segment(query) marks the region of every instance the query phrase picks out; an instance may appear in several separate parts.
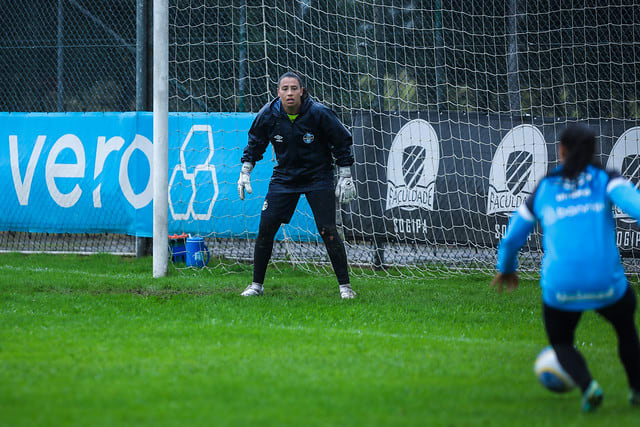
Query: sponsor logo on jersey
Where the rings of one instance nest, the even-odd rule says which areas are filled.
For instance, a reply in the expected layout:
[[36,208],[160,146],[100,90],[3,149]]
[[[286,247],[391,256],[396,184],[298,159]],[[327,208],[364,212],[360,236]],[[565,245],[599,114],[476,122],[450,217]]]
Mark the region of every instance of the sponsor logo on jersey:
[[598,292],[588,292],[578,291],[574,293],[557,292],[556,297],[559,302],[564,303],[576,301],[606,300],[615,297],[615,290],[613,286],[610,286],[606,291]]
[[314,135],[310,133],[306,133],[303,137],[303,141],[307,144],[309,144],[313,142],[314,140]]
[[[577,186],[566,188],[563,182],[563,188],[569,192],[562,193],[557,193],[554,199],[558,202],[562,202],[566,200],[571,200],[580,198],[585,197],[590,197],[592,193],[591,189],[589,187],[583,188],[579,188],[585,186],[578,184],[577,189],[573,189]],[[593,177],[589,174],[585,174],[587,175],[586,181],[591,181]]]
[[566,206],[567,207],[558,207],[554,208],[550,207],[545,208],[542,213],[542,221],[545,226],[550,226],[559,220],[570,217],[573,217],[585,214],[594,213],[601,213],[605,208],[605,204],[597,202],[595,203],[589,203]]
[[[626,178],[635,183],[636,189],[640,184],[640,127],[633,127],[622,134],[614,145],[606,164],[606,168],[618,171]],[[624,222],[635,222],[632,218],[617,207],[614,207],[614,217],[619,219]]]
[[542,133],[533,125],[526,124],[517,126],[507,133],[500,143],[494,155],[491,166],[489,182],[487,214],[509,214],[522,204],[527,197],[534,191],[538,180],[546,175],[547,167],[547,147]]
[[283,141],[283,137],[282,136],[278,134],[279,135],[275,135],[273,139],[276,141],[274,142],[281,143]]
[[436,177],[438,172],[440,157],[439,141],[434,128],[427,122],[421,119],[417,119],[409,122],[402,127],[393,140],[387,163],[387,186],[386,211],[399,206],[403,210],[411,211],[419,208],[427,210],[433,210]]

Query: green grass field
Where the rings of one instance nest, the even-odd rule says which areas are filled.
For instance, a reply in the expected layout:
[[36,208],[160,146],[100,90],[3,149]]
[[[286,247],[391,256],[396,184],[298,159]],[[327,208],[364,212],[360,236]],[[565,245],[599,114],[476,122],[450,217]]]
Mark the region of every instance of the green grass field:
[[382,276],[353,279],[353,286],[359,295],[355,301],[340,301],[334,277],[295,272],[286,267],[268,272],[265,297],[244,299],[238,295],[251,279],[249,266],[229,275],[222,270],[176,273],[161,279],[151,278],[152,260],[104,256],[34,255],[0,254],[0,425],[20,426],[47,425],[293,425],[297,426],[482,425],[595,425],[640,426],[640,409],[631,408],[627,401],[628,388],[618,359],[613,330],[593,313],[586,314],[577,332],[578,345],[605,391],[605,401],[598,413],[581,415],[578,390],[564,395],[551,394],[538,384],[531,369],[538,351],[546,345],[541,319],[538,285],[526,280],[514,294],[498,294],[488,288],[489,277],[475,276],[435,280],[391,280]]

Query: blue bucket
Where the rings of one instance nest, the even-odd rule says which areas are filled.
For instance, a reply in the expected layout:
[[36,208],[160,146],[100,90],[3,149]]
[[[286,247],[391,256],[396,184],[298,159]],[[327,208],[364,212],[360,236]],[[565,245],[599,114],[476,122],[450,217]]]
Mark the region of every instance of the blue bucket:
[[204,267],[209,261],[210,257],[208,249],[202,237],[188,237],[186,241],[186,264],[188,267],[192,266],[197,267]]
[[173,262],[186,262],[185,258],[186,256],[186,247],[183,243],[182,245],[178,244],[171,247],[171,258]]

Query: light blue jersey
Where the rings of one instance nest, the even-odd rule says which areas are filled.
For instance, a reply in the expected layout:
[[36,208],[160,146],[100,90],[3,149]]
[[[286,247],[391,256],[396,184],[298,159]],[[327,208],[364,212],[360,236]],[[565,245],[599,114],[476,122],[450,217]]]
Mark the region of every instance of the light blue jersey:
[[627,283],[616,242],[615,225],[612,209],[613,203],[638,221],[640,217],[640,194],[630,182],[615,172],[609,172],[593,166],[588,166],[575,181],[562,178],[559,167],[541,181],[536,190],[511,218],[507,231],[499,246],[497,269],[502,273],[514,272],[517,267],[517,254],[538,220],[542,226],[544,254],[541,271],[542,296],[544,303],[554,308],[570,311],[579,311],[602,308],[616,302],[626,291]]

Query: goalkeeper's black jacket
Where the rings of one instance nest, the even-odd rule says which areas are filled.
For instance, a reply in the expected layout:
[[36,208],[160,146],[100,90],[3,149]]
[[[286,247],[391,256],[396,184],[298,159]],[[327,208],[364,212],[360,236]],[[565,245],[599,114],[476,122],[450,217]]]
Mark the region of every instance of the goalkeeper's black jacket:
[[264,106],[254,120],[248,135],[248,142],[240,161],[254,163],[262,159],[268,144],[271,143],[274,148],[277,163],[271,179],[270,191],[308,191],[333,187],[333,157],[337,166],[351,166],[354,161],[351,151],[352,136],[332,110],[307,95],[303,97],[298,117],[292,122],[282,107],[280,99],[277,98]]

